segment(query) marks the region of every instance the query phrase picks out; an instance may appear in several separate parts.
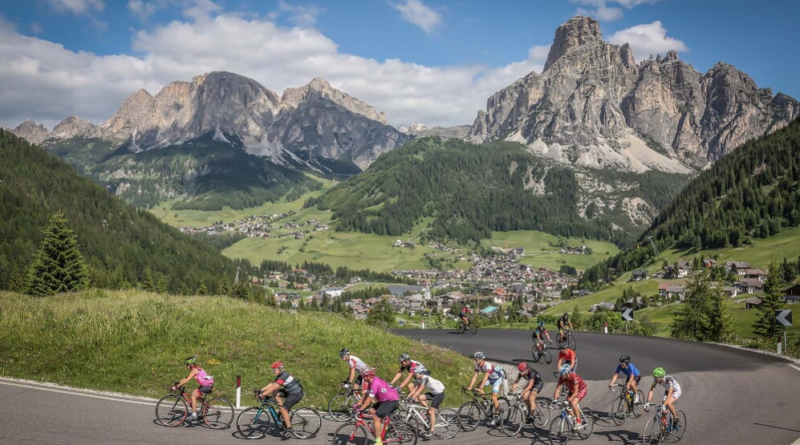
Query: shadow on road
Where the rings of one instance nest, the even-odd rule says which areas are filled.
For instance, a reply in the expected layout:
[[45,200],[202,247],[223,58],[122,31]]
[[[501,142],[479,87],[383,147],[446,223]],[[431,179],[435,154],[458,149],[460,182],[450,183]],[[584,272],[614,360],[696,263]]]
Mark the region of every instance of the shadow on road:
[[626,445],[630,445],[637,444],[641,443],[641,439],[639,433],[627,430],[620,429],[610,431],[606,430],[602,431],[595,431],[594,435],[598,436],[602,436],[607,438],[608,442],[615,442],[620,443]]

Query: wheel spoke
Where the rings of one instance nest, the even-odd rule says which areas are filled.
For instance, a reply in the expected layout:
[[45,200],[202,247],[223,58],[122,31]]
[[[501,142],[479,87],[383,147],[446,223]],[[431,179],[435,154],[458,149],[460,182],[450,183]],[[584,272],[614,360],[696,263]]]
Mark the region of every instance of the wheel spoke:
[[294,431],[294,436],[299,439],[308,439],[314,437],[318,433],[321,428],[322,420],[317,411],[309,407],[302,407],[293,411],[291,415],[291,424]]
[[162,398],[156,405],[156,416],[157,422],[165,426],[175,427],[183,423],[188,413],[188,407],[185,401],[181,397],[171,394]]
[[234,413],[233,407],[227,400],[220,398],[215,398],[206,403],[203,410],[203,420],[208,427],[214,429],[228,429],[233,421]]
[[244,439],[259,439],[264,437],[269,429],[271,420],[269,414],[265,411],[257,407],[250,407],[241,412],[237,417],[237,429]]

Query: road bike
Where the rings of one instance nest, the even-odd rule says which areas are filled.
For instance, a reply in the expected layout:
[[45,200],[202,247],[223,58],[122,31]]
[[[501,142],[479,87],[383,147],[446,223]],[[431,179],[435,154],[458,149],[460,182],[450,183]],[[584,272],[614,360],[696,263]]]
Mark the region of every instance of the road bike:
[[[400,407],[391,416],[393,421],[408,423],[414,426],[419,435],[426,434],[430,429],[430,425],[428,413],[428,409],[408,398],[401,398]],[[455,409],[449,408],[437,409],[435,413],[435,436],[441,439],[451,439],[455,437],[460,429],[460,421],[458,413]]]
[[[552,362],[552,356],[550,352],[549,347],[545,345],[544,341],[534,338],[534,343],[531,349],[532,358],[537,364],[541,358],[544,358],[546,363],[549,364]],[[541,348],[538,347],[541,346]]]
[[289,413],[292,429],[287,431],[279,409],[279,404],[274,398],[269,396],[260,399],[260,390],[254,389],[254,394],[257,400],[261,400],[259,406],[249,407],[242,411],[237,418],[237,429],[244,439],[260,439],[266,436],[273,421],[275,426],[281,436],[289,436],[298,439],[309,439],[315,437],[321,428],[322,418],[315,409],[308,407],[302,407],[290,410]]
[[576,437],[579,439],[584,440],[591,436],[594,424],[593,413],[588,409],[579,406],[583,428],[575,429],[577,421],[573,414],[569,402],[565,401],[556,401],[552,404],[562,407],[558,416],[554,418],[550,426],[549,432],[549,436],[551,444],[565,444],[571,439]]
[[[340,426],[333,434],[332,445],[344,445],[350,443],[357,445],[366,445],[374,442],[369,440],[369,433],[373,437],[377,437],[373,428],[372,422],[365,419],[367,412],[357,412],[351,409],[351,418],[355,419]],[[393,421],[391,415],[382,420],[382,430],[380,434],[381,439],[384,444],[392,444],[415,445],[418,439],[415,427],[408,423],[399,421]]]
[[[516,436],[521,430],[524,424],[528,423],[529,409],[522,398],[522,392],[516,392],[508,395],[510,406],[501,415],[501,429],[503,433],[510,437]],[[533,427],[542,429],[545,428],[549,419],[549,409],[545,400],[537,398],[535,402],[537,407],[533,415]]]
[[[671,411],[664,405],[664,400],[662,400],[662,404],[657,406],[654,415],[652,419],[648,420],[642,436],[642,444],[647,445],[654,445],[665,441],[678,442],[681,440],[686,431],[687,421],[684,411],[677,409],[678,424],[673,428]],[[649,411],[649,406],[656,406],[656,405],[644,405],[645,411]]]
[[638,418],[643,414],[643,406],[644,396],[642,391],[638,389],[638,402],[632,390],[625,389],[625,385],[618,383],[608,389],[614,391],[619,388],[620,394],[618,398],[612,402],[611,415],[613,421],[615,425],[620,426],[631,416]]
[[345,422],[351,420],[353,417],[352,406],[360,401],[361,397],[356,392],[354,388],[349,383],[344,385],[345,390],[334,395],[330,400],[328,406],[328,414],[330,415],[331,419],[337,422]]
[[[191,400],[183,385],[172,391],[173,393],[162,397],[156,405],[156,419],[159,424],[170,427],[176,427],[184,423],[188,418]],[[208,396],[213,390],[208,393],[204,394],[197,401],[199,408],[198,420],[202,419],[206,426],[212,429],[225,429],[231,426],[234,415],[234,409],[231,403],[221,397],[217,397],[207,400]],[[172,386],[177,386],[179,382],[177,382]]]
[[474,319],[469,319],[469,326],[464,325],[464,321],[459,318],[456,328],[458,333],[461,334],[468,330],[472,334],[476,334],[478,330],[478,327]]
[[[476,389],[469,391],[463,387],[461,389],[463,394],[471,396],[473,400],[466,402],[459,407],[458,412],[461,429],[467,432],[474,431],[482,420],[490,420],[495,418],[494,406],[492,401],[486,398],[486,394],[481,391]],[[508,399],[504,397],[499,397],[498,402],[499,406],[498,419],[500,414],[510,406]]]
[[570,329],[564,328],[563,333],[559,333],[557,337],[557,344],[560,349],[562,345],[566,344],[568,348],[574,351],[577,349],[577,343],[575,339],[574,335],[572,335]]

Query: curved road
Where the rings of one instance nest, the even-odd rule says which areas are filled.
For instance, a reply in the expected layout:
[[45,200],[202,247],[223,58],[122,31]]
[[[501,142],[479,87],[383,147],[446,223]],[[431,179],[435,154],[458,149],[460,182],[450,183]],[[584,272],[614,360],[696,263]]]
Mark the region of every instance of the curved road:
[[[664,339],[581,333],[577,333],[579,370],[589,385],[589,393],[583,404],[598,413],[599,419],[592,436],[584,444],[636,444],[645,423],[652,412],[618,427],[604,419],[616,394],[608,392],[607,385],[620,354],[627,353],[645,374],[657,366],[663,366],[682,383],[683,393],[678,405],[688,414],[688,428],[682,444],[720,445],[737,444],[792,445],[800,436],[800,367],[774,357],[718,346]],[[241,444],[246,442],[236,437],[235,430],[211,431],[202,427],[165,428],[154,424],[154,402],[125,398],[100,396],[77,390],[59,389],[42,385],[0,379],[0,444],[122,445],[168,443],[217,444]],[[529,331],[486,329],[472,335],[439,330],[400,330],[397,334],[438,344],[467,354],[480,350],[485,351],[490,359],[514,363],[529,358],[531,341]],[[451,444],[482,444],[543,445],[548,443],[546,432],[523,428],[523,437],[507,438],[497,431],[479,427],[475,432],[459,434]],[[534,366],[546,377],[544,396],[552,396],[555,361],[550,365],[541,364]],[[338,424],[326,420],[318,438],[294,443],[329,444],[331,433]],[[272,443],[281,439],[269,437],[254,443]],[[642,386],[647,388],[652,381],[649,376],[642,378]]]

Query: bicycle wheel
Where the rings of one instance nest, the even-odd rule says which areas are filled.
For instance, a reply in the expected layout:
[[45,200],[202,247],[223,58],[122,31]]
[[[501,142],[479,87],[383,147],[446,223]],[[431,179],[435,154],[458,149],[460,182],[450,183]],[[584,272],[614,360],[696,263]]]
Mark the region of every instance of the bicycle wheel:
[[390,422],[386,429],[383,443],[390,443],[408,445],[416,445],[418,438],[417,431],[415,427],[409,423],[405,422],[393,423]]
[[203,408],[203,421],[210,429],[225,429],[229,428],[234,418],[234,409],[232,404],[223,398],[215,398],[206,402]]
[[643,432],[642,439],[642,445],[656,445],[661,442],[663,432],[660,420],[656,417],[651,419],[647,422]]
[[454,409],[450,408],[440,409],[436,414],[436,419],[435,424],[436,436],[442,439],[451,439],[456,436],[460,429],[460,420],[458,412]]
[[565,418],[559,416],[553,420],[549,429],[549,438],[552,445],[563,445],[568,443],[571,433],[569,424]]
[[547,349],[546,348],[543,352],[543,355],[547,364],[551,364],[552,360],[552,356],[549,350]]
[[347,392],[343,392],[334,395],[329,402],[328,407],[328,413],[335,422],[344,422],[352,419],[352,414],[350,410],[352,405],[358,402],[358,401],[353,394]]
[[478,326],[473,322],[469,324],[469,330],[472,335],[476,334],[478,330]]
[[356,426],[356,424],[351,422],[352,423],[346,423],[342,425],[334,432],[332,440],[332,445],[344,445],[350,443],[357,445],[366,445],[370,442],[368,439],[368,434],[366,430],[363,426]]
[[237,417],[236,423],[238,432],[246,439],[260,439],[265,437],[270,427],[271,419],[270,415],[265,411],[258,407],[249,407],[242,411]]
[[298,439],[309,439],[315,437],[321,428],[322,419],[318,412],[314,409],[309,407],[302,407],[292,411],[290,419],[293,431],[293,436]]
[[683,410],[677,410],[678,418],[678,425],[676,429],[673,429],[670,435],[672,442],[680,442],[685,434],[687,423],[687,419]]
[[567,343],[568,347],[574,351],[578,350],[577,349],[577,344],[575,339],[573,335],[571,333],[567,335]]
[[644,395],[642,390],[638,390],[637,392],[638,398],[638,403],[634,403],[633,415],[637,418],[641,417],[644,411],[643,401],[645,400]]
[[550,413],[549,409],[538,406],[533,415],[533,423],[534,427],[541,429],[545,428],[549,419]]
[[525,420],[525,413],[521,408],[515,405],[501,413],[501,430],[506,436],[513,437],[519,433]]
[[531,348],[531,352],[532,358],[534,362],[538,363],[541,356],[538,352],[537,350],[537,346],[535,343]]
[[564,338],[562,334],[560,332],[557,336],[556,341],[556,343],[559,349],[561,348],[561,347],[564,343]]
[[615,425],[620,426],[624,423],[627,417],[627,402],[623,396],[619,397],[612,403],[611,412],[611,416],[613,421]]
[[587,439],[592,435],[594,424],[593,412],[587,408],[581,408],[581,415],[582,421],[585,426],[577,431],[578,436],[583,440]]
[[185,420],[189,412],[188,407],[184,399],[174,394],[170,394],[160,399],[155,408],[157,422],[163,426],[174,427],[181,425]]
[[478,405],[475,401],[465,402],[459,409],[458,412],[460,426],[463,431],[470,432],[475,430],[480,422],[482,416],[482,412]]
[[459,322],[456,327],[457,331],[459,334],[463,334],[465,330],[465,327],[463,323]]

